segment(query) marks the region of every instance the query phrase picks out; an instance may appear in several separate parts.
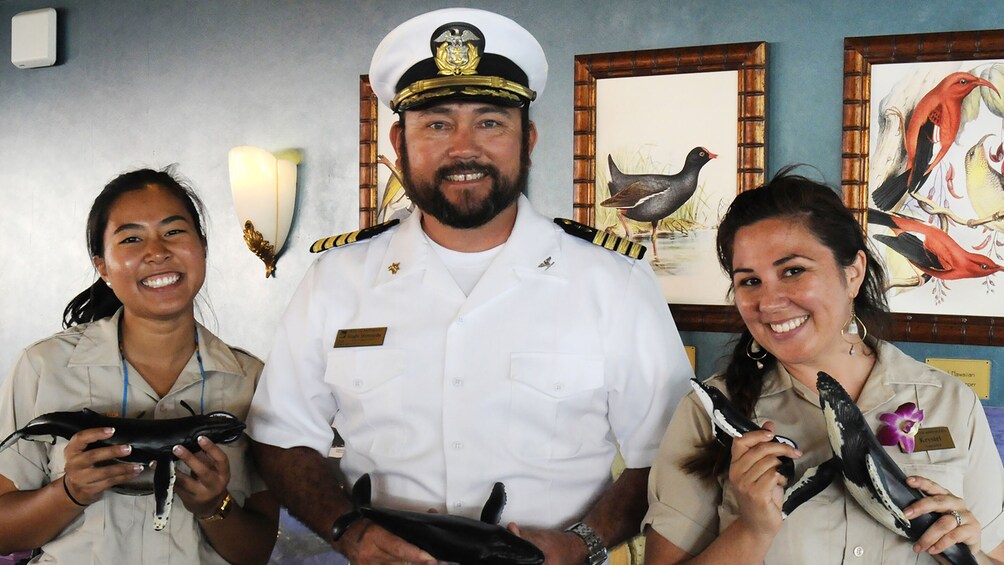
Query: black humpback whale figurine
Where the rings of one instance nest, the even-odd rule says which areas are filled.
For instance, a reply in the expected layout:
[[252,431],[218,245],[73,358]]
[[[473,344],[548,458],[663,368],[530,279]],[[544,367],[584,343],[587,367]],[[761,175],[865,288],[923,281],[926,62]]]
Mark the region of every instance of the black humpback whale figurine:
[[370,506],[371,492],[371,481],[368,474],[363,474],[353,487],[352,498],[355,509],[339,518],[335,523],[332,532],[332,540],[337,541],[346,532],[351,524],[361,518],[366,518],[400,538],[426,551],[438,560],[466,565],[541,565],[544,561],[544,555],[535,545],[517,536],[498,524],[505,504],[505,491],[502,483],[496,483],[489,498],[483,508],[480,521],[458,516],[397,510]]
[[[724,394],[715,387],[703,383],[695,379],[691,379],[691,385],[711,421],[717,442],[730,449],[732,440],[748,432],[763,429],[738,412]],[[834,464],[828,463],[809,470],[796,483],[792,484],[795,470],[794,463],[790,457],[783,456],[778,458],[781,463],[776,471],[788,479],[789,485],[785,490],[782,505],[782,515],[784,519],[801,505],[828,485],[837,471]],[[797,449],[796,442],[786,437],[775,434],[773,441],[785,444]],[[814,491],[812,487],[821,484],[822,488]]]
[[[922,492],[906,485],[906,476],[880,444],[857,406],[839,383],[825,372],[818,372],[817,386],[830,444],[842,476],[845,489],[864,510],[888,529],[915,542],[943,513],[927,513],[908,520],[903,513],[903,509],[925,496]],[[957,544],[942,551],[941,556],[953,565],[976,565],[977,561],[966,544]],[[811,487],[811,491],[818,492],[825,488],[825,484]]]
[[[711,420],[716,439],[723,446],[730,448],[733,438],[737,438],[748,432],[763,429],[749,419],[739,413],[721,391],[714,387],[703,383],[695,379],[691,379],[691,385],[701,403]],[[794,463],[790,457],[779,457],[781,464],[777,471],[791,481],[794,474]],[[797,449],[796,443],[791,439],[775,434],[773,441],[785,444]]]
[[86,450],[117,445],[132,445],[132,452],[119,460],[126,462],[147,464],[154,460],[157,464],[154,473],[154,490],[156,505],[154,524],[155,530],[162,530],[167,524],[173,497],[174,471],[174,462],[177,458],[172,451],[174,445],[181,445],[193,453],[201,450],[197,438],[204,435],[215,443],[229,443],[239,439],[245,426],[236,416],[222,411],[171,419],[143,419],[108,417],[86,408],[76,412],[53,412],[36,417],[22,428],[14,432],[0,443],[0,452],[6,449],[21,439],[54,443],[57,436],[69,440],[77,432],[91,428],[112,427],[115,431],[110,438],[90,443]]

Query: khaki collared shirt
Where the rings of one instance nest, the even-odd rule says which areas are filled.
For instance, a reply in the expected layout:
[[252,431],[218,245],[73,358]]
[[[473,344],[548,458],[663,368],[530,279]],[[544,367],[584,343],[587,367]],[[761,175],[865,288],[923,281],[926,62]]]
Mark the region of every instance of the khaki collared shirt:
[[[4,438],[37,416],[54,411],[72,411],[88,408],[103,414],[118,414],[121,410],[124,382],[117,330],[121,310],[112,317],[73,327],[26,348],[0,388],[0,438]],[[150,495],[135,496],[106,491],[101,500],[91,505],[54,539],[45,545],[36,562],[114,564],[225,563],[202,536],[197,521],[175,494],[167,529],[158,532],[153,529],[154,497]],[[227,345],[199,324],[197,328],[205,373],[205,413],[223,409],[244,420],[263,364],[256,357]],[[190,416],[189,412],[179,404],[183,400],[198,412],[202,395],[201,371],[194,354],[169,392],[161,399],[130,364],[126,416],[158,419]],[[35,490],[63,476],[65,440],[59,438],[55,444],[22,440],[0,454],[0,474],[12,481],[19,490]],[[221,447],[228,455],[231,474],[228,490],[240,505],[251,494],[264,490],[265,486],[246,458],[246,437]]]
[[[886,449],[906,474],[928,477],[964,500],[983,526],[982,544],[988,552],[1004,541],[1004,470],[979,399],[959,380],[909,357],[890,344],[882,343],[876,363],[857,402],[873,430],[878,430],[880,414],[895,411],[902,403],[913,402],[925,412],[923,427],[947,426],[956,448],[904,454],[895,446]],[[649,491],[650,508],[644,522],[672,543],[696,556],[740,515],[736,495],[727,475],[709,482],[683,472],[677,464],[713,437],[709,419],[693,392],[682,401],[669,426],[650,476]],[[839,479],[788,516],[763,563],[772,564],[883,564],[936,563],[931,556],[914,554],[910,541],[882,527],[847,494]],[[793,439],[805,455],[796,461],[795,477],[832,457],[817,394],[792,378],[781,366],[766,375],[764,388],[755,407],[754,421],[760,424],[768,420],[775,422],[777,433]],[[725,382],[717,376],[708,382],[725,392]]]

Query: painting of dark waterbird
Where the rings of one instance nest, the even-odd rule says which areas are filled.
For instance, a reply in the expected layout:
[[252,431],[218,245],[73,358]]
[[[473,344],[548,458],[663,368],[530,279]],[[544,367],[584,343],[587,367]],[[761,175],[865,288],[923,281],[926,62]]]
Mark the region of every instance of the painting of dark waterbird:
[[154,492],[156,504],[154,528],[160,530],[166,526],[173,497],[174,463],[177,459],[172,450],[178,444],[193,453],[201,451],[198,441],[199,436],[205,436],[215,443],[222,444],[233,442],[241,437],[245,425],[235,415],[220,411],[202,415],[168,419],[143,419],[111,417],[86,409],[74,412],[53,412],[38,416],[0,442],[0,451],[7,449],[21,439],[54,443],[56,437],[69,440],[75,434],[86,429],[110,427],[115,429],[113,436],[88,444],[87,450],[128,444],[133,448],[128,455],[121,457],[119,461],[145,464],[156,461],[154,475]]
[[626,237],[631,235],[626,223],[625,218],[640,222],[648,222],[652,224],[651,239],[654,253],[657,257],[656,244],[657,226],[662,219],[668,217],[682,207],[694,194],[697,188],[699,171],[710,161],[718,156],[703,147],[694,147],[688,154],[680,171],[672,175],[660,174],[626,174],[621,171],[614,161],[612,156],[607,155],[611,181],[607,184],[611,195],[599,205],[617,209]]
[[471,565],[541,565],[544,561],[544,555],[535,545],[517,536],[499,524],[506,497],[503,483],[496,483],[482,511],[480,521],[464,517],[445,514],[405,511],[371,506],[371,480],[368,474],[363,474],[353,487],[352,498],[355,509],[337,519],[332,531],[332,540],[337,541],[357,519],[365,518],[400,538],[422,549],[441,561]]

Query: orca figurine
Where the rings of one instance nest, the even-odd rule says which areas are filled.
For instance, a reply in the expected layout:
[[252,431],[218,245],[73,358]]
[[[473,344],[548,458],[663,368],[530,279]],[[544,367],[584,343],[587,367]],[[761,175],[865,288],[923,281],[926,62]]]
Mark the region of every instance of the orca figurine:
[[[166,527],[173,498],[173,487],[175,478],[174,463],[177,459],[172,450],[175,445],[180,445],[194,453],[202,450],[197,440],[201,436],[206,436],[215,443],[229,443],[239,439],[245,426],[236,416],[222,411],[171,419],[138,419],[105,416],[86,408],[76,412],[53,412],[38,416],[0,442],[0,452],[22,439],[55,443],[56,436],[67,440],[80,431],[93,428],[112,427],[115,431],[112,437],[88,444],[87,450],[118,445],[131,445],[133,450],[119,461],[148,464],[155,461],[154,488],[155,502],[154,529],[159,531]],[[191,411],[183,400],[183,405]]]
[[371,496],[371,480],[368,474],[363,474],[352,488],[352,499],[355,509],[337,519],[331,534],[335,542],[346,532],[351,524],[361,518],[366,518],[400,538],[426,551],[438,560],[466,565],[541,565],[544,561],[544,555],[535,545],[517,536],[498,524],[505,504],[505,489],[502,483],[496,482],[491,494],[483,508],[480,521],[464,517],[445,514],[416,512],[374,507],[370,506]]
[[[903,509],[925,496],[922,492],[907,485],[906,476],[879,442],[857,406],[839,383],[827,373],[820,371],[817,375],[817,387],[826,425],[829,442],[834,454],[835,465],[839,467],[845,489],[866,512],[888,529],[915,542],[943,513],[927,513],[908,520],[903,513]],[[976,565],[977,561],[966,544],[955,544],[940,554],[953,565]],[[816,493],[824,489],[825,485],[811,487]]]

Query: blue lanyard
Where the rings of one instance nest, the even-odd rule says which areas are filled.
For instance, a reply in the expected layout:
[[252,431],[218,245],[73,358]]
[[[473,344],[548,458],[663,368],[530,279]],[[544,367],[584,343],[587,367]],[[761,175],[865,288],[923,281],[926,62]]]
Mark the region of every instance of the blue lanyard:
[[[122,335],[122,323],[120,317],[118,332],[118,337],[123,376],[123,386],[122,405],[120,415],[122,417],[126,417],[127,401],[127,397],[129,385],[129,373],[125,356]],[[204,403],[206,380],[206,375],[200,351],[199,342],[198,330],[196,325],[194,346],[196,358],[200,369],[201,381],[200,414],[204,414]]]

